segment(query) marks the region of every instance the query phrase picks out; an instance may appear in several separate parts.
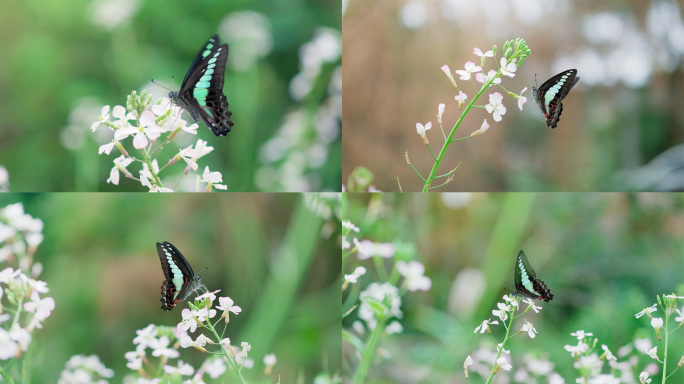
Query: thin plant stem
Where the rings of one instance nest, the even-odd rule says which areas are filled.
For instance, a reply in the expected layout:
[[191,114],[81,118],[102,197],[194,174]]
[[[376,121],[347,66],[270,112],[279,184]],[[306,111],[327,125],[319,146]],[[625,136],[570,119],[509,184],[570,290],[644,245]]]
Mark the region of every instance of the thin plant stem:
[[371,335],[362,353],[361,360],[357,369],[353,382],[353,384],[360,384],[364,383],[376,351],[385,328],[386,315],[384,312],[378,316],[376,326]]
[[512,307],[512,311],[511,311],[509,324],[506,328],[506,334],[500,347],[498,347],[498,351],[494,367],[491,372],[486,382],[488,384],[493,380],[494,376],[498,371],[497,369],[498,365],[497,361],[500,357],[503,351],[507,341],[509,338],[509,334],[511,329],[513,325],[513,322],[515,318],[513,315],[516,307]]
[[499,75],[500,68],[496,75],[493,76],[487,84],[483,86],[473,99],[470,102],[457,121],[447,137],[436,159],[432,169],[427,179],[424,184],[422,192],[426,192],[430,190],[430,185],[435,178],[436,173],[443,158],[444,157],[453,137],[460,126],[463,120],[468,113],[474,106],[474,104],[484,92],[492,83],[494,79]]

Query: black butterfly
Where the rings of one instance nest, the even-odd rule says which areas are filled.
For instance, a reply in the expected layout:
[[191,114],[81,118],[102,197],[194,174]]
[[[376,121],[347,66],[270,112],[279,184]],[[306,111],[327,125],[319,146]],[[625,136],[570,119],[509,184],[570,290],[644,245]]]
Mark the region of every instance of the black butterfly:
[[219,36],[215,34],[206,43],[195,58],[185,77],[179,92],[170,92],[169,97],[173,102],[187,110],[196,123],[201,118],[216,136],[226,136],[234,124],[230,119],[231,113],[228,108],[228,103],[223,91],[225,65],[228,57],[229,48],[227,44],[219,45]]
[[537,89],[536,85],[532,89],[534,97],[543,113],[546,119],[547,127],[555,128],[563,109],[562,100],[566,97],[568,93],[580,78],[576,76],[578,71],[575,69],[569,69],[554,76],[545,82]]
[[162,304],[161,308],[165,311],[171,311],[178,302],[186,300],[191,293],[202,289],[206,290],[206,287],[200,282],[201,276],[194,274],[192,269],[187,261],[177,248],[168,242],[156,243],[158,253],[161,263],[163,272],[166,279],[163,283],[161,290],[162,296],[160,300]]
[[525,253],[521,250],[518,255],[515,267],[515,286],[516,290],[515,295],[523,296],[541,300],[548,302],[554,297],[543,281],[537,279],[534,271],[527,260]]

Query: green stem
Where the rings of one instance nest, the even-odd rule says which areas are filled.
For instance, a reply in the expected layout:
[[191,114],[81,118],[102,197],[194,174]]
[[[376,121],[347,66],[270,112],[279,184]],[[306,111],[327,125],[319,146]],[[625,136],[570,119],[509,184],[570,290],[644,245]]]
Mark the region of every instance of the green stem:
[[497,369],[498,365],[497,361],[500,357],[508,339],[509,339],[509,334],[513,324],[514,318],[515,307],[511,307],[511,313],[509,314],[510,318],[508,327],[506,327],[506,334],[501,345],[498,349],[497,358],[496,356],[494,367],[491,372],[486,382],[488,384],[493,380],[495,374],[496,374],[495,370]]
[[227,359],[232,367],[234,372],[237,374],[243,384],[246,384],[246,380],[242,377],[240,368],[237,363],[223,344],[219,342],[223,339],[218,334],[208,318],[207,323],[204,327],[209,330],[214,336],[217,342],[221,347],[223,354]]
[[362,354],[361,360],[357,369],[353,382],[353,384],[362,384],[364,382],[378,346],[380,340],[385,328],[386,314],[384,313],[378,316],[376,326],[369,339]]
[[670,315],[668,312],[667,306],[665,306],[665,323],[663,328],[660,328],[665,331],[663,332],[665,340],[664,341],[664,352],[663,361],[662,376],[661,383],[664,384],[666,383],[667,372],[668,350],[668,344],[669,336],[668,327]]
[[[426,192],[430,190],[430,185],[434,179],[437,171],[449,145],[453,141],[452,139],[469,110],[473,108],[474,104],[490,85],[500,72],[500,70],[493,76],[487,84],[483,86],[473,99],[470,102],[459,118],[447,137],[443,146],[439,153],[431,171],[427,179],[424,184],[422,192]],[[461,140],[459,138],[455,141]]]

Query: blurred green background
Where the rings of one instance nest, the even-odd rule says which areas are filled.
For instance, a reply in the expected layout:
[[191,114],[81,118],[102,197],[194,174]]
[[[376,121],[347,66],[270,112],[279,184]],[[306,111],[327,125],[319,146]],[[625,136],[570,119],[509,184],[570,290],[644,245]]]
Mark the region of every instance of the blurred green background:
[[[255,369],[244,371],[247,378],[262,377],[264,354],[274,353],[278,360],[271,378],[280,377],[282,383],[309,382],[320,372],[336,373],[340,371],[340,291],[339,226],[313,213],[309,207],[316,202],[330,205],[331,200],[320,200],[317,195],[287,194],[176,195],[120,194],[0,194],[0,206],[22,201],[27,213],[44,221],[45,240],[38,248],[34,261],[43,263],[44,270],[39,279],[46,281],[57,306],[42,328],[33,332],[33,341],[26,356],[34,383],[55,382],[69,357],[76,354],[95,354],[116,373],[111,382],[121,382],[124,373],[131,372],[125,365],[124,353],[134,349],[132,341],[137,331],[151,323],[174,326],[181,320],[181,312],[188,304],[180,303],[171,313],[160,310],[161,285],[164,279],[156,249],[155,242],[169,241],[181,251],[197,273],[206,267],[201,279],[210,290],[221,289],[220,296],[230,296],[242,309],[241,315],[232,315],[226,334],[235,346],[246,340],[253,346],[249,356],[255,360]],[[181,350],[181,359],[197,368],[208,355],[191,348]]]
[[[604,343],[617,355],[618,349],[641,336],[657,344],[648,318],[635,319],[635,314],[656,302],[656,295],[675,293],[684,295],[684,194],[528,193],[487,194],[454,193],[425,195],[384,194],[348,194],[344,217],[360,228],[356,238],[395,244],[395,258],[412,257],[426,265],[425,275],[432,279],[432,288],[426,292],[410,292],[402,297],[403,333],[386,337],[380,344],[382,358],[376,360],[369,376],[371,383],[464,383],[463,361],[480,346],[495,347],[488,336],[472,332],[484,319],[495,319],[491,312],[507,291],[505,287],[514,288],[514,261],[520,249],[524,250],[538,277],[547,284],[554,296],[550,303],[540,303],[544,309],[538,314],[528,313],[524,317],[534,324],[539,333],[535,339],[516,337],[505,348],[511,350],[514,371],[524,366],[521,358],[524,353],[549,360],[568,383],[574,382],[573,360],[563,346],[578,342],[570,333],[580,329],[593,333],[599,340],[598,349]],[[360,279],[361,290],[378,279],[372,260],[360,261],[354,254],[343,260],[343,272],[348,273],[361,264],[370,271]],[[680,328],[670,336],[669,366],[672,370],[684,352]],[[351,346],[345,346],[345,367],[355,367],[358,360]],[[654,361],[641,353],[636,374]],[[680,370],[667,382],[684,382],[684,373]],[[354,313],[342,321],[347,329],[358,316]],[[495,327],[494,333],[500,340],[504,327]],[[382,264],[388,270],[394,262],[385,259]],[[665,317],[659,309],[653,316]],[[518,331],[522,323],[513,326]]]
[[[169,91],[151,83],[151,79],[177,91],[197,52],[212,34],[218,33],[222,42],[231,45],[224,86],[235,125],[227,137],[215,137],[201,121],[197,136],[184,141],[179,139],[160,158],[160,167],[180,148],[193,144],[201,137],[215,151],[200,160],[200,169],[209,164],[212,171],[220,171],[230,191],[339,191],[341,182],[340,92],[333,87],[335,68],[341,67],[341,53],[336,62],[324,62],[317,76],[310,79],[316,86],[303,100],[293,97],[291,81],[302,74],[305,63],[310,66],[336,47],[316,45],[314,49],[303,49],[305,44],[315,39],[321,27],[332,28],[341,40],[341,0],[235,0],[227,1],[79,0],[40,0],[27,2],[0,1],[0,43],[4,50],[0,58],[0,164],[9,170],[11,192],[87,191],[144,191],[139,183],[125,178],[119,187],[106,183],[114,159],[120,155],[115,149],[110,156],[97,154],[98,146],[112,140],[112,131],[101,128],[94,134],[89,130],[104,105],[125,105],[127,96],[134,90],[148,89],[156,98],[168,95]],[[287,114],[299,111],[306,117],[298,124],[292,123]],[[191,122],[190,116],[184,112],[183,118]],[[329,105],[338,105],[339,113]],[[128,138],[127,149],[133,148]]]
[[[406,151],[414,165],[426,178],[434,162],[416,130],[416,123],[433,122],[427,136],[436,155],[444,142],[436,118],[439,103],[445,103],[444,128],[448,133],[461,115],[454,99],[458,92],[440,68],[447,64],[452,71],[463,68],[468,60],[480,65],[480,58],[472,53],[475,46],[484,52],[498,45],[497,62],[505,41],[522,37],[533,53],[518,68],[515,78],[504,77],[501,87],[491,87],[476,104],[487,105],[489,93],[501,92],[507,112],[498,124],[483,108],[470,111],[454,138],[468,137],[487,118],[491,128],[483,135],[451,144],[437,174],[444,174],[461,163],[452,182],[441,191],[684,191],[684,110],[680,107],[684,85],[684,48],[680,37],[683,23],[681,1],[640,0],[585,2],[533,0],[529,1],[452,1],[432,0],[376,1],[350,0],[343,15],[344,96],[343,182],[356,167],[363,166],[374,172],[374,187],[384,191],[399,191],[398,178],[404,191],[421,191],[422,183],[403,159]],[[538,85],[565,69],[577,68],[580,80],[565,99],[563,113],[556,129],[549,128],[530,91],[536,80]],[[518,94],[526,87],[527,102],[520,112],[516,99],[506,96],[506,90]],[[476,93],[468,82],[457,80],[460,87],[471,99]],[[485,71],[497,68],[490,57],[485,64]]]

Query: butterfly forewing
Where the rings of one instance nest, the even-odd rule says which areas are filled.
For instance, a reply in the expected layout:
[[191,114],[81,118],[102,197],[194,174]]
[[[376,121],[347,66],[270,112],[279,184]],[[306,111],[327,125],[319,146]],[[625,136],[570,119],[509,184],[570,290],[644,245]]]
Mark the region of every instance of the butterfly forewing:
[[534,271],[527,260],[525,253],[521,249],[516,260],[515,273],[515,283],[516,293],[524,296],[541,300],[548,302],[554,297],[543,281],[537,279]]
[[533,94],[538,105],[545,117],[547,125],[552,128],[556,127],[563,109],[562,101],[578,81],[577,73],[577,69],[569,69],[554,76],[542,84],[539,88],[533,87]]
[[194,121],[198,122],[200,118],[212,131],[217,136],[226,136],[234,124],[230,118],[232,114],[228,108],[228,101],[223,93],[224,77],[224,72],[229,50],[227,44],[219,45],[218,35],[213,35],[198,53],[190,67],[185,77],[179,92],[172,92],[168,95],[175,102],[188,110]]
[[163,283],[161,289],[161,295],[162,309],[169,312],[180,301],[185,300],[190,293],[198,289],[201,285],[200,280],[200,276],[195,276],[192,269],[187,261],[177,248],[167,241],[163,243],[157,243],[157,250],[161,263],[163,272],[166,279]]

